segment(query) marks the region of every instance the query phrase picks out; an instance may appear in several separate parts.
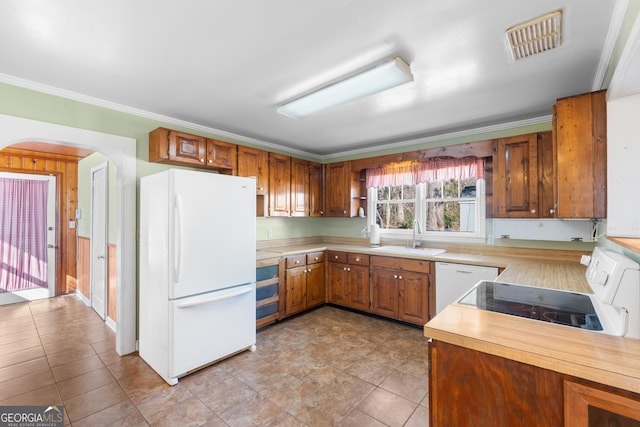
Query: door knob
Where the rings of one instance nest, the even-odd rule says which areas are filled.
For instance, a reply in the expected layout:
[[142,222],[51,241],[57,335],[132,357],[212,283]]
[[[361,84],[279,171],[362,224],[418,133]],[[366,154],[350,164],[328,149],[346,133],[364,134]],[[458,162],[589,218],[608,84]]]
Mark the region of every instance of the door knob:
[[56,246],[52,244],[48,244],[47,247],[49,249],[57,249],[57,246]]
[[102,256],[98,256],[97,259],[105,259],[105,256],[101,255]]

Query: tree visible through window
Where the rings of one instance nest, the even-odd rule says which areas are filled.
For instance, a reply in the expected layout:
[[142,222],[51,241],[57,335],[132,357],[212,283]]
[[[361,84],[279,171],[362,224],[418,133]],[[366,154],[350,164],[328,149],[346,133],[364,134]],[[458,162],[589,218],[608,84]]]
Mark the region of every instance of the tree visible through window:
[[369,224],[378,223],[383,233],[400,238],[414,233],[414,222],[420,225],[415,231],[423,236],[432,235],[446,240],[450,236],[457,234],[464,238],[485,238],[484,160],[480,158],[468,157],[460,159],[432,159],[416,162],[403,162],[387,164],[367,170],[367,182],[369,202]]

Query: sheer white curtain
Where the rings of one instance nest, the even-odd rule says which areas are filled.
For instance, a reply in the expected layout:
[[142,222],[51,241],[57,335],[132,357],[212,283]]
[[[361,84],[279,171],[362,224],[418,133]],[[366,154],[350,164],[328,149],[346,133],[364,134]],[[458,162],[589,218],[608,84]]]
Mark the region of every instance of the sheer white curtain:
[[47,287],[47,232],[46,228],[47,200],[47,182],[38,180],[28,180],[8,178],[0,178],[0,292],[10,292],[40,287]]

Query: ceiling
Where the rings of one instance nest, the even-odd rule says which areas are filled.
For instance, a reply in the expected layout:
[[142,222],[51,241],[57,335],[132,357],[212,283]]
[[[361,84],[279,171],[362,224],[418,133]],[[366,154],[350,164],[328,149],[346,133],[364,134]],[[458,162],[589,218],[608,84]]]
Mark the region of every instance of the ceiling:
[[[600,89],[615,33],[607,38],[616,2],[603,0],[490,0],[484,1],[462,0],[358,0],[326,1],[153,0],[93,2],[81,0],[3,0],[0,4],[0,79],[10,82],[31,82],[57,91],[64,96],[171,119],[198,130],[206,130],[228,138],[282,148],[323,158],[384,147],[390,144],[505,123],[549,117],[555,99]],[[320,112],[300,120],[278,115],[276,106],[355,71],[398,55],[410,65],[415,81],[388,91]],[[506,46],[505,30],[513,25],[558,9],[563,10],[563,30],[561,47],[514,62]]]

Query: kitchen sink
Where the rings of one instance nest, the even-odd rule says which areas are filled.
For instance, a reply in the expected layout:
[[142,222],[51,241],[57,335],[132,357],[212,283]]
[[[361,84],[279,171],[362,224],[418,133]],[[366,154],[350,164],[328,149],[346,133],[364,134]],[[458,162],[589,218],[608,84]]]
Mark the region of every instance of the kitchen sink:
[[381,251],[388,252],[399,253],[414,254],[428,256],[435,256],[446,252],[446,249],[424,247],[420,247],[414,248],[403,246],[397,246],[390,245],[386,246],[382,246],[376,249]]

